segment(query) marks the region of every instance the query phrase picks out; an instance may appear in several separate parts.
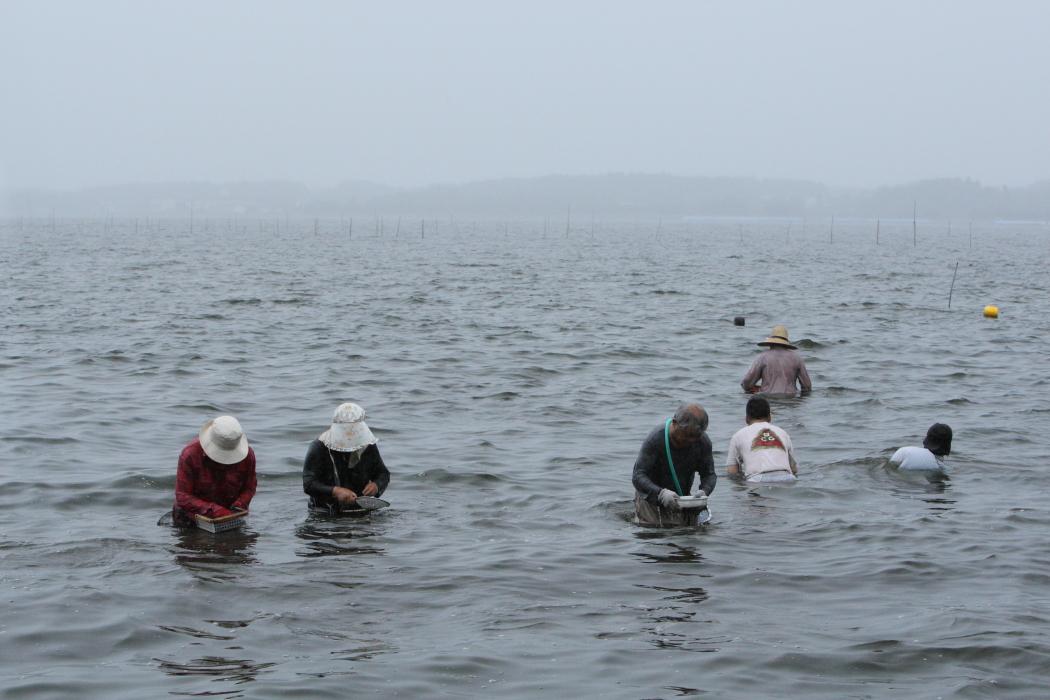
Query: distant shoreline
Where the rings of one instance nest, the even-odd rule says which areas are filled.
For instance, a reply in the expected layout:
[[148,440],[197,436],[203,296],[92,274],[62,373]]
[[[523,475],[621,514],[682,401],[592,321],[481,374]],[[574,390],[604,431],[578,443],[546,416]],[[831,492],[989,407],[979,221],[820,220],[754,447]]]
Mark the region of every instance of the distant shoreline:
[[802,180],[725,177],[699,177],[653,174],[611,174],[499,179],[411,188],[398,188],[359,180],[324,189],[293,182],[182,183],[178,182],[104,186],[67,190],[35,188],[0,191],[0,218],[91,217],[225,218],[242,217],[246,219],[374,216],[459,217],[547,217],[555,228],[573,220],[579,225],[593,218],[754,218],[786,220],[827,217],[911,221],[914,212],[917,219],[1002,221],[1042,223],[1050,220],[1050,179],[1022,187],[990,187],[970,179],[939,179],[875,188],[840,188]]

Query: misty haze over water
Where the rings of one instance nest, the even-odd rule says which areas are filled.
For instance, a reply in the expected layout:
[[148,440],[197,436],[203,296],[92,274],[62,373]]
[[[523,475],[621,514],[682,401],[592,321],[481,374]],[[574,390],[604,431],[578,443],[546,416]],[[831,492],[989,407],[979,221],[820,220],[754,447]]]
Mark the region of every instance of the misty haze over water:
[[1006,219],[1040,221],[1050,220],[1050,181],[1026,187],[990,188],[968,180],[939,180],[869,190],[833,188],[811,182],[659,175],[624,174],[599,176],[557,176],[511,179],[405,189],[357,181],[330,188],[311,188],[301,184],[284,182],[215,184],[165,183],[146,185],[98,187],[68,192],[29,190],[7,195],[7,217],[208,217],[253,219],[310,217],[367,218],[376,216],[457,217],[538,217],[571,223],[573,210],[579,222],[598,217],[615,220],[662,217],[862,217],[979,220]]
[[120,216],[186,212],[194,204],[216,216],[300,211],[305,215],[387,212],[545,215],[573,206],[582,215],[813,215],[910,216],[913,201],[925,216],[1044,218],[1050,158],[1050,43],[1044,41],[1050,6],[1036,0],[1001,2],[666,2],[649,5],[622,2],[448,3],[165,3],[55,1],[0,4],[0,216]]

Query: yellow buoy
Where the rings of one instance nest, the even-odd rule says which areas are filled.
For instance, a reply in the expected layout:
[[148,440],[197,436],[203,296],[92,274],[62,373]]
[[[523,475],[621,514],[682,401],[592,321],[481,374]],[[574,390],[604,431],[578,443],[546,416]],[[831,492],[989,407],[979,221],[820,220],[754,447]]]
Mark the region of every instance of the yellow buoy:
[[998,318],[999,314],[999,310],[997,306],[993,305],[988,305],[984,307],[983,313],[984,317],[989,318]]

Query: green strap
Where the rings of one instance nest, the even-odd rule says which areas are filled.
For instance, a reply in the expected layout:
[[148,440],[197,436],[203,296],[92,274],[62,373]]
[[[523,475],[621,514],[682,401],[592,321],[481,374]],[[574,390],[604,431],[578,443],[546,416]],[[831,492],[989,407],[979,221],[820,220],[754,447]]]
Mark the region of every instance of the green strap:
[[683,496],[684,494],[680,485],[673,462],[671,455],[669,440],[669,428],[672,418],[668,418],[665,423],[664,438],[667,459],[671,475],[678,495]]

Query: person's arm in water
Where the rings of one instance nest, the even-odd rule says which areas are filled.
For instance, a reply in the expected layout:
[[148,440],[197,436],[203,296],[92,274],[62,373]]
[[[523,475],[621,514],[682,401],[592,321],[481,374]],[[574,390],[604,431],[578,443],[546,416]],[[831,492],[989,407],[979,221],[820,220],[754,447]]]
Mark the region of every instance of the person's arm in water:
[[657,504],[659,493],[663,489],[652,480],[651,475],[656,467],[657,461],[652,449],[647,449],[647,443],[643,443],[635,462],[632,475],[632,483],[637,491],[645,496],[646,500],[653,504]]
[[246,459],[247,463],[244,468],[245,470],[245,478],[240,493],[230,507],[235,510],[248,510],[257,488],[256,464],[255,455],[253,449],[249,449]]
[[791,471],[793,475],[797,476],[798,472],[798,466],[795,458],[792,444],[789,437],[786,438],[786,450],[788,455],[789,465]]
[[700,477],[700,488],[706,495],[710,496],[714,489],[717,481],[717,477],[714,467],[712,445],[710,440],[705,433],[701,446],[701,458],[698,470]]
[[758,383],[761,379],[764,367],[764,353],[760,353],[755,359],[747,372],[741,381],[741,385],[744,391],[748,393],[755,393],[758,389]]
[[348,489],[334,485],[333,467],[331,459],[326,447],[320,441],[316,441],[311,444],[304,460],[303,473],[303,489],[305,493],[313,497],[322,503],[327,503],[334,499],[342,503],[349,503],[356,499],[356,493]]
[[362,491],[362,496],[380,496],[385,491],[389,484],[390,474],[381,456],[377,446],[374,444],[367,447],[362,457],[368,481]]
[[812,384],[804,360],[799,356],[799,368],[796,376],[800,386],[800,392],[804,394],[812,391]]
[[198,497],[194,494],[194,486],[203,479],[200,473],[201,465],[199,460],[194,458],[190,453],[190,448],[186,448],[180,455],[177,472],[176,485],[176,505],[183,511],[190,514],[197,514],[212,518],[222,517],[231,514],[230,510],[220,505]]
[[734,436],[729,445],[727,457],[726,472],[728,476],[739,476],[741,473],[741,466],[742,460],[737,443]]

